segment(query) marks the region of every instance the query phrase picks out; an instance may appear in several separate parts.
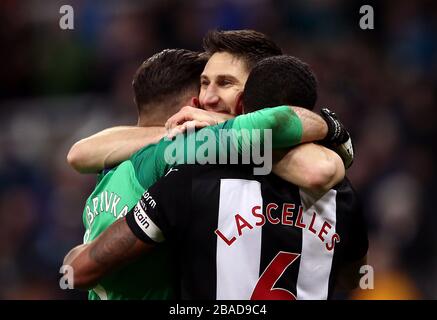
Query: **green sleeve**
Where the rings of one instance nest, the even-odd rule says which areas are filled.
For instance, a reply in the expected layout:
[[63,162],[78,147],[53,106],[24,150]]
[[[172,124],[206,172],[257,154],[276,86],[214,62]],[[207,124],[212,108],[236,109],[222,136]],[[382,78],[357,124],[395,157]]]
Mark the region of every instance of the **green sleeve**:
[[[195,132],[177,136],[171,141],[165,138],[161,139],[158,144],[146,147],[134,154],[130,159],[136,172],[138,181],[146,189],[152,185],[172,167],[179,164],[189,164],[200,163],[196,157],[201,153],[207,156],[208,163],[219,163],[219,157],[228,155],[231,148],[236,148],[239,154],[243,154],[246,150],[250,150],[251,146],[255,144],[264,145],[264,134],[252,134],[252,129],[265,130],[271,130],[272,136],[272,148],[284,148],[293,146],[301,142],[302,134],[302,124],[299,118],[290,107],[286,106],[267,108],[251,113],[240,116],[217,125],[204,128]],[[240,134],[246,130],[247,135]],[[214,143],[205,144],[206,141]]]
[[[302,138],[302,132],[303,130],[301,121],[295,112],[288,106],[280,106],[272,108],[267,108],[236,117],[234,120],[227,125],[239,132],[243,129],[251,130],[256,129],[266,130],[270,129],[272,133],[272,148],[284,148],[291,147],[300,143]],[[259,142],[252,139],[249,143],[254,143]],[[239,141],[239,150],[241,150],[241,141]],[[263,135],[261,135],[261,143],[262,141]]]

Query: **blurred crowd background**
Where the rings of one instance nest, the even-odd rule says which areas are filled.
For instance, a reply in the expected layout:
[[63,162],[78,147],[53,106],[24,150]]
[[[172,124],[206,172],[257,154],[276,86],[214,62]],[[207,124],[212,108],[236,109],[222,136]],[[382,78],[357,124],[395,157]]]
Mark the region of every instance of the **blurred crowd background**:
[[[268,34],[288,53],[296,56],[310,64],[318,76],[319,94],[318,107],[328,106],[337,112],[352,134],[356,149],[356,161],[347,174],[362,198],[370,230],[369,264],[374,268],[374,290],[356,290],[348,299],[437,299],[437,213],[433,208],[433,198],[436,194],[436,154],[432,148],[436,134],[434,111],[437,104],[437,2],[431,1],[252,0],[220,1],[216,0],[78,1],[25,1],[1,0],[0,5],[0,129],[0,299],[83,299],[84,293],[59,288],[59,269],[66,251],[82,241],[83,229],[81,219],[84,201],[95,184],[95,177],[77,174],[66,163],[67,152],[74,142],[109,126],[136,124],[136,110],[132,100],[131,80],[134,72],[143,60],[162,49],[178,47],[199,50],[203,35],[210,29],[234,29],[251,28]],[[372,4],[375,14],[375,30],[361,30],[359,8],[365,4]],[[61,30],[59,9],[65,3],[74,8],[74,30]]]

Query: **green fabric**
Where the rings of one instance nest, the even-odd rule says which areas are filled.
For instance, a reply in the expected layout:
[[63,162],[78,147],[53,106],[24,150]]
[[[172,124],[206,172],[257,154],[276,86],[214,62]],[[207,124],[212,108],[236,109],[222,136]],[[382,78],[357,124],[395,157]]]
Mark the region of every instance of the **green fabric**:
[[[159,250],[155,250],[137,261],[115,272],[101,280],[97,289],[89,291],[89,300],[105,298],[112,300],[129,299],[168,299],[173,298],[170,252],[164,243]],[[93,240],[119,218],[124,217],[137,202],[146,189],[138,183],[131,161],[125,161],[105,175],[100,177],[100,182],[87,200],[83,216],[83,220],[86,231],[84,238],[85,244]]]
[[235,118],[231,128],[238,130],[245,129],[251,130],[252,129],[259,129],[263,130],[268,129],[272,130],[272,149],[291,147],[300,143],[301,142],[303,130],[301,120],[289,106],[278,106],[280,107],[268,108],[263,109]]
[[[209,138],[201,139],[198,137],[207,136],[214,136],[216,146],[214,154],[210,155],[218,164],[220,156],[224,154],[228,154],[231,148],[236,148],[239,154],[243,153],[250,149],[252,145],[259,143],[263,144],[263,134],[259,135],[259,140],[256,135],[249,135],[248,139],[244,139],[238,134],[243,129],[249,130],[258,129],[263,130],[268,129],[272,130],[272,149],[291,147],[300,143],[302,136],[302,124],[299,118],[291,108],[287,106],[278,106],[280,107],[267,108],[251,113],[239,116],[235,118],[214,126],[207,127],[195,132],[182,136],[178,137],[172,141],[165,138],[161,140],[157,145],[151,145],[142,149],[133,155],[130,160],[132,161],[135,168],[138,180],[146,189],[154,183],[166,172],[173,166],[186,163],[191,164],[195,163],[195,154],[198,154],[203,144]],[[226,129],[235,129],[228,131],[232,133],[231,138],[225,139],[226,134]],[[175,150],[182,149],[184,153],[171,152],[168,150]],[[169,161],[168,153],[172,154],[171,161]],[[189,148],[190,145],[195,146],[194,149]],[[207,129],[210,134],[204,134]],[[229,141],[229,143],[224,143],[224,141]],[[190,150],[195,152],[186,152]]]

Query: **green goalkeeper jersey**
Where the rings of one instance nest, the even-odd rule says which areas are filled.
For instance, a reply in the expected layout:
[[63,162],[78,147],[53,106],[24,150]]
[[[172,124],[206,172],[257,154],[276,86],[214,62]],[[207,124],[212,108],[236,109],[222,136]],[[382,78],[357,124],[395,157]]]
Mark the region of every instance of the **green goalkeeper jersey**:
[[[92,241],[102,232],[116,220],[123,217],[131,210],[141,197],[141,195],[173,166],[194,161],[193,155],[204,146],[204,140],[197,139],[198,135],[213,137],[217,148],[209,148],[207,152],[212,151],[216,159],[233,148],[240,154],[244,152],[257,143],[262,145],[263,135],[247,135],[245,140],[237,133],[245,130],[260,129],[271,130],[272,148],[278,148],[291,147],[301,142],[302,133],[302,124],[292,109],[285,106],[261,110],[232,119],[218,125],[210,127],[178,137],[172,141],[164,138],[157,144],[148,146],[140,150],[127,160],[105,174],[100,174],[96,187],[87,200],[83,214],[83,221],[86,231],[84,237],[84,244]],[[169,248],[164,243],[150,254],[121,269],[115,271],[102,279],[96,287],[89,291],[89,299],[147,299],[158,300],[174,298],[175,279],[173,279],[172,262]],[[223,133],[233,133],[226,148],[220,148]],[[195,149],[190,149],[190,140],[192,144]],[[185,150],[178,154],[177,150]]]

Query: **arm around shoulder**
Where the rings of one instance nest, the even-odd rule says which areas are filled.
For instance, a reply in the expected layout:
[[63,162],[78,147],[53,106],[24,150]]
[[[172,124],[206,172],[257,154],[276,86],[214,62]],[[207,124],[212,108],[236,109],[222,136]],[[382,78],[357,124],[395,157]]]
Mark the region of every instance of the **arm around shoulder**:
[[81,173],[96,173],[106,168],[112,167],[128,159],[134,153],[146,145],[157,143],[165,134],[165,127],[146,127],[124,126],[106,129],[89,137],[76,142],[71,148],[67,156],[67,162],[77,171]]

